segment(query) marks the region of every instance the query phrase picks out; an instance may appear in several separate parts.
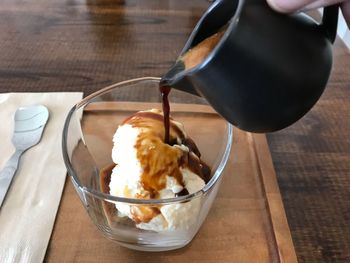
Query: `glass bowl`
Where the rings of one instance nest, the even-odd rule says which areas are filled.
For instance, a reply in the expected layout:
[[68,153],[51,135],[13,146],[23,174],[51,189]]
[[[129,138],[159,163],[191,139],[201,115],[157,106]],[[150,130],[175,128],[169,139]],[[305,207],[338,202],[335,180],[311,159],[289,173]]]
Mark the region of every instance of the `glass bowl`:
[[[145,251],[162,251],[176,249],[184,246],[192,240],[200,228],[208,213],[218,190],[224,168],[228,159],[232,142],[232,126],[216,113],[204,99],[178,90],[171,90],[169,97],[172,118],[184,124],[186,133],[194,140],[202,154],[201,159],[207,163],[212,169],[210,181],[200,191],[184,196],[174,198],[149,200],[125,198],[109,195],[109,174],[113,163],[111,155],[113,145],[112,138],[119,124],[126,118],[137,111],[155,108],[162,109],[161,98],[158,87],[159,83],[159,78],[146,77],[122,82],[107,87],[87,97],[73,107],[67,117],[64,128],[62,146],[64,159],[69,175],[82,202],[91,219],[103,235],[123,246],[133,249]],[[140,229],[134,221],[127,217],[120,217],[116,207],[144,208],[160,207],[172,210],[178,216],[188,221],[182,226],[171,230],[157,231]]]

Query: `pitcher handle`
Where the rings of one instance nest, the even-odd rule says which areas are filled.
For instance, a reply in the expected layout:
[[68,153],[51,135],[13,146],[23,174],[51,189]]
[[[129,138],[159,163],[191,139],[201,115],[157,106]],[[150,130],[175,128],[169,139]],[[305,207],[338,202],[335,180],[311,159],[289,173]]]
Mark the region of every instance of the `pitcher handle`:
[[331,6],[325,7],[323,11],[323,15],[321,25],[327,38],[332,42],[330,43],[334,43],[337,33],[338,14],[339,12],[339,5],[333,5]]

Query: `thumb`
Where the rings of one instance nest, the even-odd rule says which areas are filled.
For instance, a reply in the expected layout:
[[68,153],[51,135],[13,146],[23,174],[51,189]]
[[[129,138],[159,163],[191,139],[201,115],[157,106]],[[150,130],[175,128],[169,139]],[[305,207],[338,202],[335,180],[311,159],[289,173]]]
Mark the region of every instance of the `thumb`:
[[348,28],[350,29],[350,1],[345,1],[342,5],[342,7],[341,5],[343,15],[347,23]]
[[294,12],[301,9],[306,6],[315,1],[311,0],[292,0],[294,1],[288,0],[267,0],[267,1],[271,8],[279,12],[286,13]]

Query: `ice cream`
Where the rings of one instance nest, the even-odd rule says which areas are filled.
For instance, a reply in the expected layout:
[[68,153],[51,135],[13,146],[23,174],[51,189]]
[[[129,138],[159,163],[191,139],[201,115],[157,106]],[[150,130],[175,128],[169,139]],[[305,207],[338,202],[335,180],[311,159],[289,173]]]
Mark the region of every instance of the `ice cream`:
[[[202,189],[210,176],[210,169],[200,159],[200,154],[195,144],[186,134],[182,124],[172,119],[170,121],[170,144],[164,143],[164,133],[163,116],[161,111],[153,109],[153,110],[138,112],[125,120],[118,128],[113,138],[114,146],[112,152],[112,159],[116,165],[112,172],[109,187],[111,195],[122,197],[145,199],[158,199],[171,198],[196,192]],[[183,229],[190,227],[195,221],[200,207],[200,199],[194,199],[188,202],[167,205],[149,206],[139,206],[120,203],[115,204],[120,217],[126,216],[133,220],[138,228],[156,231]]]

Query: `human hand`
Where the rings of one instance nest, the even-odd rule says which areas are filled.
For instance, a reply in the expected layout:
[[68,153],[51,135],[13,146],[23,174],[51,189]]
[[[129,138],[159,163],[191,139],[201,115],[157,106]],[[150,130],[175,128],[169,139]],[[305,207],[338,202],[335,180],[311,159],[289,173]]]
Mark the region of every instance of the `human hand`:
[[277,11],[281,12],[286,13],[294,12],[300,10],[308,10],[335,4],[340,2],[340,7],[342,11],[344,17],[346,21],[349,28],[350,28],[350,0],[267,0],[267,1],[271,7]]

